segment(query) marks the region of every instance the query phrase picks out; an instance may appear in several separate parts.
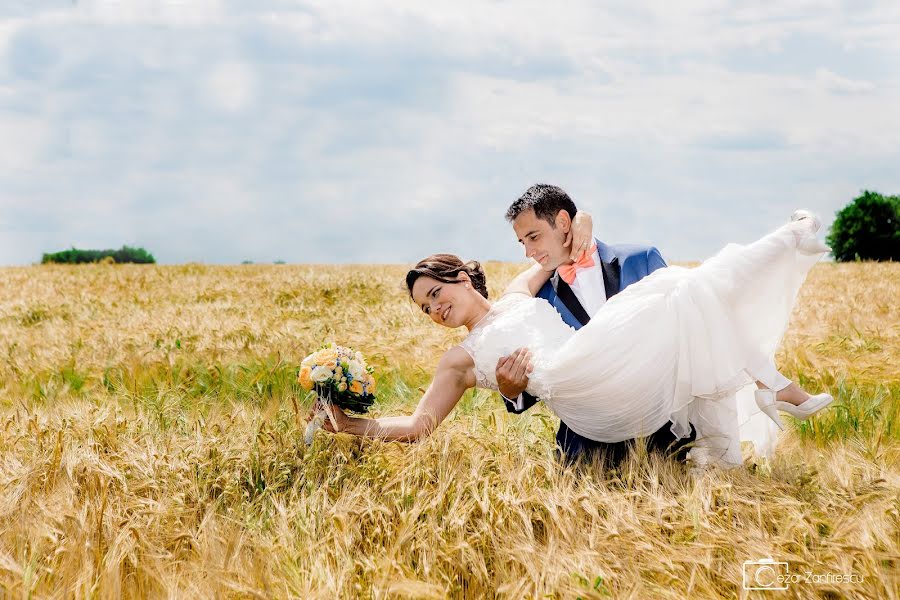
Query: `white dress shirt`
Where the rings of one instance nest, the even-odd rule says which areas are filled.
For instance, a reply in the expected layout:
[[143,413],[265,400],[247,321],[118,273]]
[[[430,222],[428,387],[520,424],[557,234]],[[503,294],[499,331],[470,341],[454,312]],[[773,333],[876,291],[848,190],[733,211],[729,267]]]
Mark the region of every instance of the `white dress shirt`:
[[591,267],[577,270],[574,282],[570,286],[576,297],[589,316],[593,317],[605,303],[607,299],[606,295],[603,272],[598,251],[595,250],[592,256],[595,264]]

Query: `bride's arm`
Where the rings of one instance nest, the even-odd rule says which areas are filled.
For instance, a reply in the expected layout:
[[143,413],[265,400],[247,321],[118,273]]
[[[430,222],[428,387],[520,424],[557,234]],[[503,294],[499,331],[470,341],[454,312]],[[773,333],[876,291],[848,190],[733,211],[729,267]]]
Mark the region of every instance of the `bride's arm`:
[[[430,435],[456,405],[466,390],[475,385],[472,359],[463,349],[457,346],[446,352],[439,362],[434,378],[412,415],[406,416],[374,418],[350,417],[333,405],[331,409],[338,425],[338,431],[365,437],[373,437],[393,441],[413,442]],[[334,431],[329,419],[325,419],[324,428],[329,431]]]
[[[563,246],[570,248],[570,258],[576,259],[593,244],[592,231],[592,218],[590,214],[580,210],[573,220]],[[552,276],[552,272],[545,271],[539,264],[535,263],[525,271],[516,276],[505,289],[502,295],[513,293],[523,293],[534,297],[541,288]]]
[[543,285],[550,279],[552,272],[546,271],[539,264],[535,263],[525,271],[521,273],[514,278],[503,292],[503,296],[513,293],[522,293],[531,296],[535,296]]
[[594,242],[593,233],[593,223],[592,216],[585,211],[579,211],[572,221],[572,224],[565,240],[563,246],[570,249],[570,259],[574,261],[578,259],[585,251],[589,249]]

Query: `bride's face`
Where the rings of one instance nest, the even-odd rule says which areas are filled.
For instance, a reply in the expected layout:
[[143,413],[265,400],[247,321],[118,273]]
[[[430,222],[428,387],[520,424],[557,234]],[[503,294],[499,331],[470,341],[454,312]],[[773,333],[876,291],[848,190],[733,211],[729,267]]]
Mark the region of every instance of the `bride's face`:
[[555,220],[555,227],[535,214],[534,210],[526,210],[519,214],[513,222],[513,227],[520,243],[524,245],[526,257],[532,258],[541,265],[542,269],[546,271],[553,271],[563,264],[570,262],[568,249],[564,245],[566,236],[571,226],[571,222],[566,211],[560,211]]
[[463,326],[468,320],[468,316],[474,306],[472,290],[468,279],[462,279],[457,283],[445,283],[423,275],[414,282],[411,295],[414,301],[432,321],[440,325],[452,328]]

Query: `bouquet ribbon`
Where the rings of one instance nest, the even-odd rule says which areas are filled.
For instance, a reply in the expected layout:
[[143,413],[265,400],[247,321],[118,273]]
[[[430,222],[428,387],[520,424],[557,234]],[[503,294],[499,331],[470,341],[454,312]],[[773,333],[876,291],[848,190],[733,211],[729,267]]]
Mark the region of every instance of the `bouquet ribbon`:
[[317,398],[315,402],[316,412],[312,420],[308,423],[304,433],[304,441],[307,446],[311,445],[314,437],[315,432],[319,430],[323,426],[326,416],[330,421],[334,430],[337,431],[338,427],[335,419],[331,410],[332,403],[329,398],[325,397],[317,390]]

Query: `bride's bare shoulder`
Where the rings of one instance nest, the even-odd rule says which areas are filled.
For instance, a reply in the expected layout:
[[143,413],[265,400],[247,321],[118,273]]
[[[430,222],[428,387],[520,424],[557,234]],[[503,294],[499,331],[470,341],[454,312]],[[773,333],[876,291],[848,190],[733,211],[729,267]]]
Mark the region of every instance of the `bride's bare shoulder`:
[[470,354],[460,345],[456,345],[446,351],[438,363],[438,369],[443,368],[459,370],[466,370],[474,367],[474,360]]
[[452,347],[444,353],[438,364],[437,373],[444,373],[456,379],[467,388],[475,387],[475,365],[473,357],[463,348],[457,345]]

